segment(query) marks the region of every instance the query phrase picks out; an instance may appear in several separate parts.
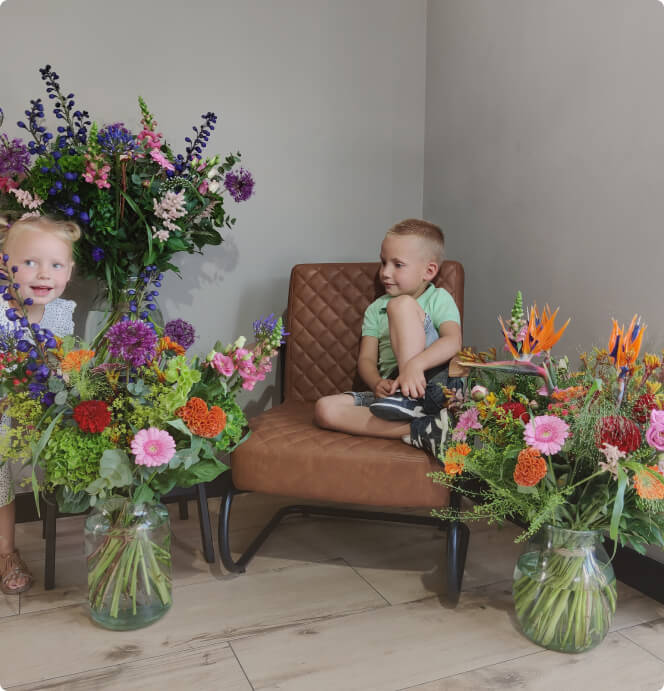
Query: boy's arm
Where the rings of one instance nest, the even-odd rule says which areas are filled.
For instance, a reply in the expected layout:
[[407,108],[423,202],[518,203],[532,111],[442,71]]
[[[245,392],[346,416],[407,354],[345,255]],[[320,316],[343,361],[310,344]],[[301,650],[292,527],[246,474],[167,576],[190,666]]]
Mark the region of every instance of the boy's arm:
[[439,326],[439,334],[440,338],[416,356],[409,360],[400,372],[398,378],[392,383],[390,394],[393,394],[399,387],[403,396],[409,396],[415,398],[423,397],[425,393],[426,382],[424,372],[447,362],[462,349],[462,338],[460,325],[454,321],[446,321]]
[[393,380],[383,379],[380,375],[377,367],[378,357],[378,339],[371,336],[362,336],[360,344],[360,349],[358,357],[358,371],[362,379],[377,397],[388,396]]

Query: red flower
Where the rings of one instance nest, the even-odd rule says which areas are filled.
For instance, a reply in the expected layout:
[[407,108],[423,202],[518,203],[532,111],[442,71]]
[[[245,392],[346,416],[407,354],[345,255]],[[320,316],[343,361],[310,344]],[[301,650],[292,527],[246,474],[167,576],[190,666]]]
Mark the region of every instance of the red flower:
[[643,424],[647,422],[650,416],[650,411],[657,407],[655,396],[651,393],[643,393],[636,401],[633,407],[633,415],[636,421]]
[[596,429],[595,441],[597,448],[602,449],[604,444],[610,444],[616,447],[625,453],[628,454],[638,449],[641,444],[641,433],[636,423],[628,418],[621,416],[607,416],[600,419]]
[[512,417],[515,421],[519,419],[526,423],[531,419],[526,407],[522,403],[514,401],[508,401],[500,406],[506,413],[511,413]]
[[83,431],[94,433],[100,433],[110,424],[111,418],[111,413],[106,402],[97,400],[90,400],[88,401],[83,401],[74,408],[73,416],[79,427]]

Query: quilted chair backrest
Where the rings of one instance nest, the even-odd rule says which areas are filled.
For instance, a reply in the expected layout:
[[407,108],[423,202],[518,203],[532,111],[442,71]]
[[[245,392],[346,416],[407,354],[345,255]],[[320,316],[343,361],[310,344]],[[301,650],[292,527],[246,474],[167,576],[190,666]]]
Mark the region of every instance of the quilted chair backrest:
[[[384,292],[378,277],[379,262],[335,263],[299,264],[292,269],[289,292],[286,330],[291,335],[287,337],[284,378],[284,401],[314,401],[324,395],[366,388],[359,378],[357,371],[357,362],[363,316],[366,307]],[[445,288],[454,298],[463,320],[464,282],[464,267],[457,261],[445,261],[435,281],[436,286]]]

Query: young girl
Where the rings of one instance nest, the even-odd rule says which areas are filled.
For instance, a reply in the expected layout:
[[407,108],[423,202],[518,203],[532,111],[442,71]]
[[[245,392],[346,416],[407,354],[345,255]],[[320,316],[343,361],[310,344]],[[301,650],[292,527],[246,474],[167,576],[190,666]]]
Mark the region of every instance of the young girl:
[[[28,320],[50,330],[57,336],[63,336],[73,333],[72,315],[75,307],[74,301],[59,299],[71,276],[73,265],[73,243],[80,238],[80,230],[75,223],[57,220],[46,216],[25,218],[10,225],[0,221],[0,255],[5,254],[9,256],[8,267],[18,267],[14,278],[23,299],[31,298],[33,303],[26,307]],[[15,522],[15,511],[11,459],[0,459],[0,590],[7,594],[16,594],[28,590],[32,585],[33,577],[14,544]],[[6,317],[6,309],[17,305],[3,301],[0,305],[0,327],[13,328],[13,323]],[[4,415],[0,421],[0,435],[7,430],[10,420]]]

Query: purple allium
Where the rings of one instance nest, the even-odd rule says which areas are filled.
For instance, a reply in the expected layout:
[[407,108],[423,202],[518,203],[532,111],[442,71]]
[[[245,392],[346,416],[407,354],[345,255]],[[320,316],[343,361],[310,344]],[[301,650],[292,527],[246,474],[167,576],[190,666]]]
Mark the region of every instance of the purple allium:
[[179,319],[168,321],[164,328],[164,334],[187,350],[194,342],[195,338],[195,330],[193,326],[185,320]]
[[154,331],[145,323],[141,321],[122,321],[113,325],[106,333],[106,338],[109,343],[109,352],[113,357],[120,358],[134,367],[139,367],[146,364],[155,357],[158,339]]
[[0,136],[0,176],[13,176],[27,173],[30,163],[30,157],[28,149],[20,139],[9,139],[5,133]]
[[240,167],[236,172],[232,171],[228,172],[225,177],[224,184],[225,188],[229,192],[236,202],[246,201],[252,195],[255,183],[251,173],[244,168]]
[[102,149],[112,154],[125,154],[132,151],[136,148],[136,141],[134,135],[125,127],[123,123],[120,122],[105,126],[97,135],[97,140]]
[[97,263],[99,263],[103,258],[104,260],[105,253],[103,249],[99,247],[94,247],[91,253],[92,259]]

